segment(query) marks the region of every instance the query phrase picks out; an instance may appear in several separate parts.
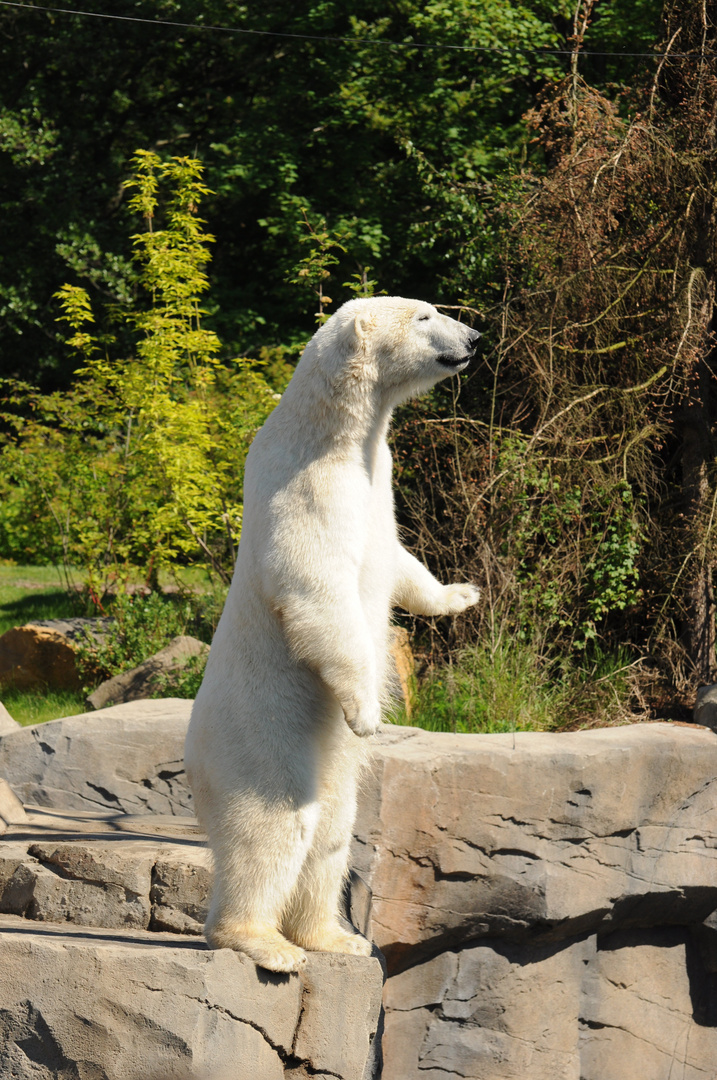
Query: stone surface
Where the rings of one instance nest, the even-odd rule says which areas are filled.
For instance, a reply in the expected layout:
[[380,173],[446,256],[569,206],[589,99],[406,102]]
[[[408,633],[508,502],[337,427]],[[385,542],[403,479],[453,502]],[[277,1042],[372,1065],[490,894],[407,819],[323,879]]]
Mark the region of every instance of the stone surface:
[[581,1035],[581,1080],[633,1080],[637,1076],[651,1080],[713,1080],[717,1074],[717,976],[706,974],[683,927],[614,934],[605,939],[587,973]]
[[161,685],[162,679],[183,666],[190,658],[208,655],[209,645],[189,635],[181,635],[174,638],[167,646],[132,670],[124,672],[104,682],[88,696],[86,704],[89,709],[101,709],[108,705],[120,704],[150,697]]
[[354,845],[354,863],[373,888],[372,937],[386,951],[390,974],[385,991],[385,1080],[524,1080],[674,1080],[676,1076],[716,1080],[717,1068],[717,736],[704,728],[661,723],[577,733],[456,736],[385,727],[375,745],[373,769],[364,786]]
[[[201,935],[211,887],[211,858],[194,819],[163,819],[155,836],[146,831],[132,832],[132,824],[117,818],[62,817],[44,813],[40,808],[29,807],[24,822],[9,826],[0,848],[0,912],[42,922],[71,922],[84,926],[162,930],[184,934]],[[169,826],[175,820],[191,822],[191,830],[186,826],[173,836]]]
[[313,954],[301,976],[273,976],[231,950],[209,951],[200,935],[210,892],[211,860],[195,820],[188,817],[95,814],[27,806],[23,820],[10,826],[0,842],[0,1074],[22,1080],[217,1080],[330,1077],[348,1080],[378,1080],[380,1066],[378,1032],[383,976],[381,959]]
[[385,728],[379,737],[372,777],[367,779],[356,828],[353,863],[367,878],[373,892],[372,922],[375,941],[385,953],[391,974],[454,945],[482,936],[551,941],[619,926],[701,922],[717,905],[715,797],[717,793],[717,737],[706,729],[655,723],[566,734],[528,733],[476,736],[429,733],[409,728]]
[[[391,975],[386,987],[385,1080],[513,1080],[667,1080],[717,1077],[714,1004],[717,992],[717,735],[702,726],[647,724],[571,734],[453,736],[385,726],[374,744],[372,768],[363,785],[353,853],[354,864],[373,890],[372,936],[387,952]],[[99,912],[96,921],[116,920],[118,935],[172,932],[189,949],[196,947],[209,880],[183,848],[199,842],[181,766],[182,745],[191,702],[134,703],[17,732],[0,739],[0,774],[12,779],[18,794],[46,805],[59,799],[65,811],[31,807],[29,825],[9,828],[2,846],[3,906],[42,921],[38,933],[71,910]],[[363,929],[370,914],[366,891],[357,884],[351,895],[353,919]],[[341,1051],[327,1049],[337,1031],[316,1021],[324,1063]],[[118,865],[108,830],[124,837],[128,862]],[[284,1059],[284,1073],[298,1079],[311,1071]]]
[[0,736],[12,733],[21,729],[21,725],[16,722],[2,703],[0,701]]
[[75,644],[89,634],[95,637],[103,637],[108,631],[112,623],[111,619],[76,618],[67,620],[42,620],[6,631],[0,638],[0,686],[10,685],[18,689],[26,689],[38,686],[45,686],[58,690],[80,690],[81,680],[75,663]]
[[20,823],[26,821],[27,817],[23,806],[6,780],[0,778],[0,833],[3,833],[8,827],[14,823]]
[[456,952],[445,952],[388,980],[385,997],[387,1014],[384,1050],[387,1078],[441,1080],[454,1075],[479,1080],[576,1080],[580,1075],[579,1040],[580,989],[586,962],[595,948],[587,940],[564,946],[530,947],[507,942],[477,945]]
[[697,693],[696,703],[693,713],[694,722],[708,727],[714,731],[717,731],[717,685],[712,684],[700,688]]
[[0,776],[8,780],[22,802],[63,809],[106,811],[130,814],[192,814],[192,801],[186,782],[183,763],[184,741],[192,703],[184,698],[140,701],[28,727],[0,738]]
[[382,976],[378,959],[312,953],[302,976],[280,976],[260,970],[248,959],[229,950],[211,951],[201,942],[139,930],[121,932],[46,924],[40,933],[23,919],[4,915],[0,919],[0,1075],[22,1080],[243,1080],[281,1080],[285,1077],[328,1076],[346,1080],[362,1080],[378,1022]]
[[672,1080],[676,1077],[713,1080],[717,1073],[717,976],[707,973],[684,928],[674,927],[653,930],[630,930],[537,947],[517,943],[488,941],[456,952],[445,952],[388,980],[386,990],[385,1077],[405,1080],[444,1080],[452,1076],[476,1080]]

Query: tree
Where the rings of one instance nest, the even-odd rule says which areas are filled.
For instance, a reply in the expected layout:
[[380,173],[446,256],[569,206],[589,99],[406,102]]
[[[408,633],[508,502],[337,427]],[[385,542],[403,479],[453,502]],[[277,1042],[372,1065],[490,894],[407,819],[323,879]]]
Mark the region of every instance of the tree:
[[[614,102],[574,72],[547,92],[528,119],[547,169],[518,172],[504,188],[502,211],[491,220],[502,247],[493,295],[487,289],[473,301],[492,329],[485,366],[440,413],[408,413],[404,418],[404,523],[420,545],[432,546],[433,561],[458,561],[486,583],[487,603],[467,637],[496,630],[537,642],[544,663],[558,667],[630,648],[630,663],[642,663],[642,690],[653,697],[690,693],[716,676],[714,584],[717,516],[714,304],[717,245],[715,214],[717,79],[715,72],[715,4],[667,5],[661,58],[651,79]],[[410,473],[424,458],[423,489]],[[580,22],[590,18],[590,2],[581,5]],[[656,671],[668,689],[655,691]]]
[[[259,6],[212,0],[184,0],[181,22],[226,25],[248,32],[231,34],[5,7],[0,13],[0,186],[4,226],[0,240],[0,308],[4,372],[52,387],[68,387],[72,373],[55,321],[52,296],[63,280],[87,289],[98,312],[107,302],[129,308],[142,300],[128,239],[126,163],[138,145],[163,155],[190,151],[205,162],[215,192],[203,205],[217,239],[212,267],[212,305],[207,317],[230,355],[304,341],[312,325],[313,299],[289,284],[301,253],[301,208],[349,239],[335,279],[341,283],[368,263],[387,291],[450,302],[483,275],[491,237],[483,218],[496,176],[523,151],[522,116],[545,80],[561,76],[566,60],[540,51],[563,44],[570,27],[568,0],[436,0],[350,6],[334,0],[300,9],[284,0]],[[593,43],[599,48],[603,24],[610,49],[650,40],[659,0],[634,2],[602,0]],[[102,0],[92,9],[107,15],[137,17],[135,4]],[[177,21],[176,3],[157,0],[150,17]]]
[[[0,457],[0,483],[4,489],[5,546],[30,547],[26,554],[41,562],[48,554],[64,564],[81,565],[91,583],[136,564],[144,568],[149,584],[157,584],[159,568],[199,560],[228,581],[240,530],[243,463],[252,435],[272,409],[277,396],[248,361],[220,365],[221,342],[202,325],[201,296],[207,291],[208,236],[203,231],[197,207],[210,192],[201,180],[202,166],[196,159],[174,158],[164,162],[154,153],[140,150],[134,158],[135,173],[126,186],[134,192],[129,206],[143,218],[145,228],[133,237],[140,284],[148,294],[149,306],[120,314],[125,333],[120,342],[133,339],[132,353],[113,355],[117,343],[89,334],[95,321],[86,291],[68,284],[59,291],[63,319],[74,330],[69,343],[83,361],[71,390],[47,395],[11,384],[13,403],[23,407],[4,416],[13,430]],[[42,544],[32,544],[33,524],[42,522]],[[42,549],[54,531],[54,542]]]

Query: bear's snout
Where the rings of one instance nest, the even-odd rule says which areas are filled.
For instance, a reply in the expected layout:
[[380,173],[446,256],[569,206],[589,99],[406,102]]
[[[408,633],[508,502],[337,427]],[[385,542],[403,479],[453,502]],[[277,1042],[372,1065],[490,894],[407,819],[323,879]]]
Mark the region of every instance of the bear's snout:
[[461,326],[465,333],[465,340],[462,347],[464,351],[458,354],[452,352],[440,354],[437,358],[438,363],[447,368],[459,370],[468,365],[475,357],[479,342],[482,336],[480,332],[465,326]]
[[480,332],[471,328],[466,328],[468,336],[468,346],[471,353],[475,353],[482,335]]

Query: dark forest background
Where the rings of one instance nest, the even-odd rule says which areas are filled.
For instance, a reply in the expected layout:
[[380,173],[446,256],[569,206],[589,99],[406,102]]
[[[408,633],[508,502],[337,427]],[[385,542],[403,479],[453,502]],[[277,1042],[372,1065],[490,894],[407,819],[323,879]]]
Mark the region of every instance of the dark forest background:
[[[143,538],[126,523],[149,505],[177,542],[158,544],[166,565],[204,561],[220,577],[231,572],[232,546],[240,529],[241,458],[216,507],[198,508],[177,488],[181,453],[145,401],[128,393],[132,364],[149,363],[150,321],[159,303],[146,244],[139,255],[136,237],[151,221],[125,184],[136,175],[138,150],[149,152],[156,176],[179,184],[170,163],[202,162],[200,186],[181,206],[211,236],[211,257],[186,298],[201,309],[206,380],[181,344],[168,361],[167,398],[187,412],[224,480],[232,462],[211,450],[242,402],[245,445],[317,323],[349,296],[378,290],[436,302],[484,332],[484,351],[476,369],[463,380],[406,409],[396,419],[397,503],[405,541],[446,580],[459,573],[484,587],[484,603],[471,617],[410,624],[422,673],[422,693],[459,730],[482,708],[515,726],[559,725],[681,714],[699,685],[715,680],[715,2],[436,0],[423,4],[157,2],[93,4],[93,12],[149,22],[0,6],[0,373],[6,378],[0,555],[17,561],[81,561],[97,582],[121,563],[148,567],[153,584],[151,529]],[[148,424],[136,460],[154,450],[152,480],[123,524],[107,504],[90,532],[96,464]],[[86,296],[93,341],[67,346],[68,297]],[[93,477],[80,499],[68,461],[82,460]],[[180,228],[159,198],[155,228]],[[127,492],[139,473],[112,472],[112,482]]]

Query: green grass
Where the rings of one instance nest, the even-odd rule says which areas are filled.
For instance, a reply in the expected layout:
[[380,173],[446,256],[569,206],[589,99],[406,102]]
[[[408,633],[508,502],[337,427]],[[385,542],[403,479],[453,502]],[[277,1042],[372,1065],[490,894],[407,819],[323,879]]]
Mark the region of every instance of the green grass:
[[24,726],[40,723],[85,712],[85,694],[79,691],[57,691],[40,688],[28,690],[5,689],[1,693],[2,703],[14,720]]
[[464,650],[454,663],[437,671],[419,686],[413,715],[409,721],[399,720],[428,730],[463,733],[491,733],[543,729],[550,726],[554,711],[556,690],[536,675],[536,658],[531,650],[524,646],[502,645],[493,650],[484,645]]
[[509,643],[503,642],[491,649],[486,643],[462,650],[454,663],[432,673],[419,686],[411,717],[407,718],[403,708],[393,718],[395,723],[420,727],[424,730],[463,733],[491,733],[539,730],[572,730],[583,727],[605,726],[643,719],[644,713],[633,699],[633,686],[630,676],[635,667],[626,653],[619,651],[611,656],[597,651],[590,661],[583,657],[563,666],[548,665],[531,643],[514,640]]
[[0,635],[14,627],[39,619],[67,618],[81,614],[79,598],[69,593],[64,587],[57,570],[53,567],[23,567],[0,565]]

